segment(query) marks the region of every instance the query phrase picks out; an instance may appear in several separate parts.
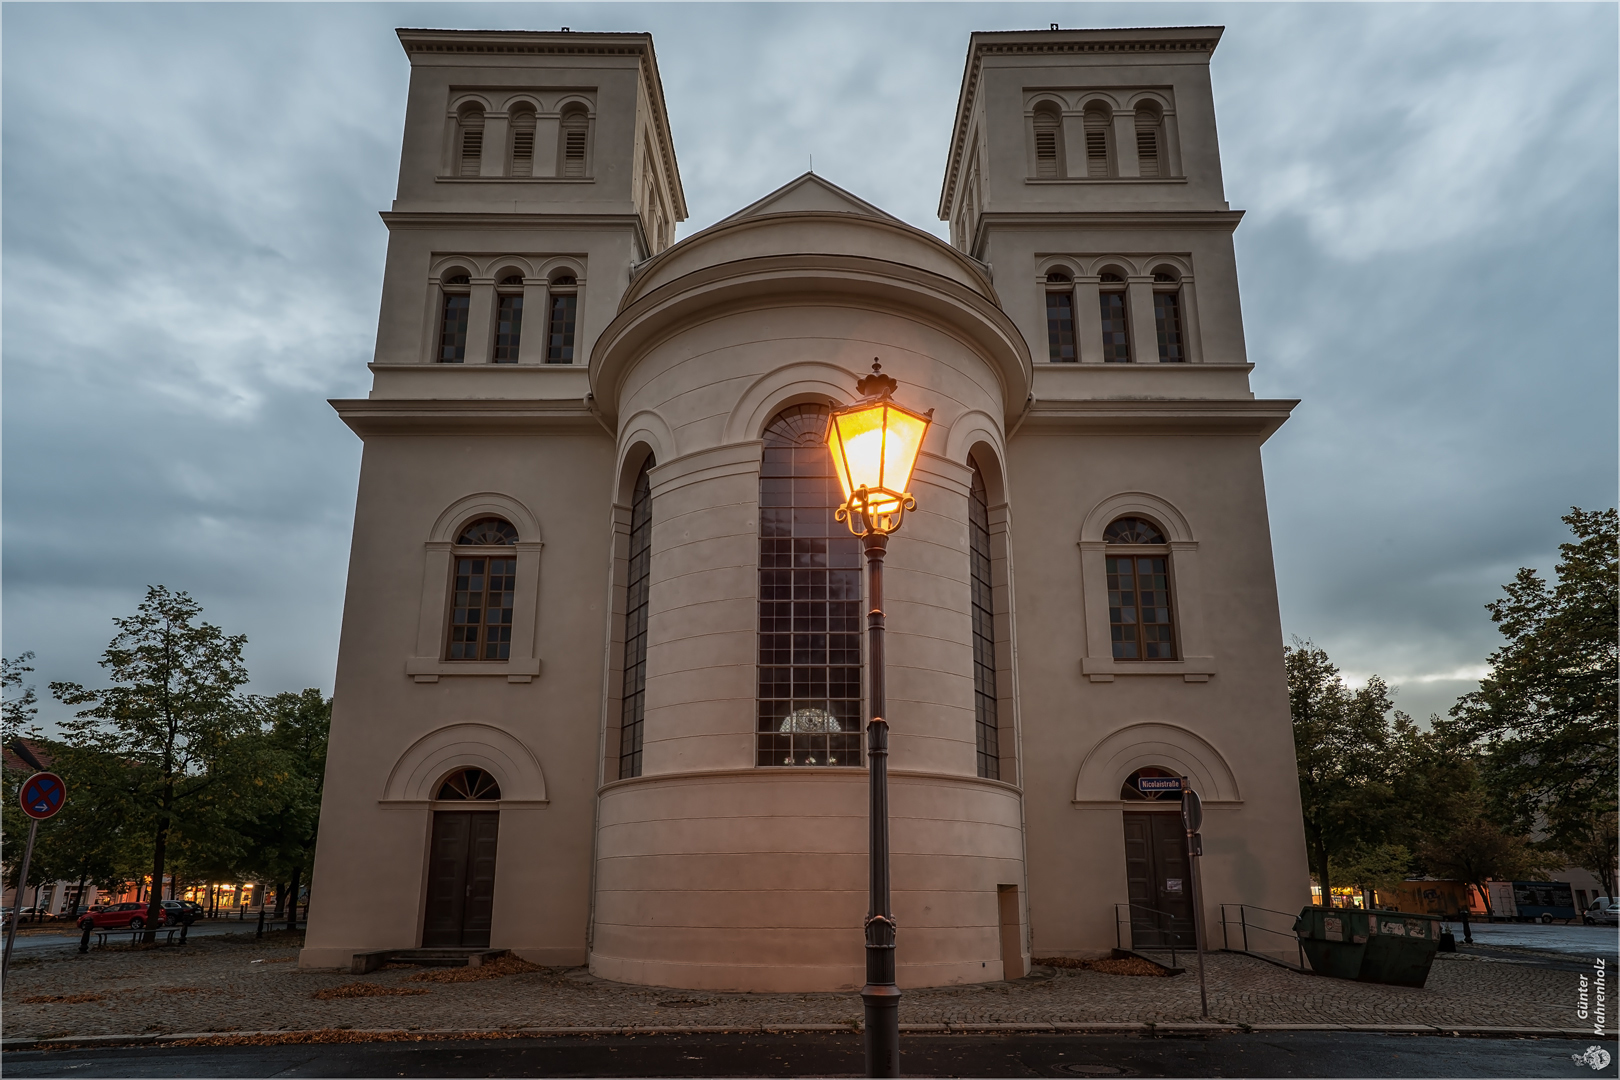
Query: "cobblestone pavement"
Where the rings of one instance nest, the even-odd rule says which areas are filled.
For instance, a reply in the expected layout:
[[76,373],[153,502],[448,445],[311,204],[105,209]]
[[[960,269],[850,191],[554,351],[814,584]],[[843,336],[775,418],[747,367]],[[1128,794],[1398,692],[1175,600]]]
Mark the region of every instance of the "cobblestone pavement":
[[[408,982],[415,969],[387,969],[365,976],[296,970],[296,942],[285,935],[281,941],[209,936],[182,948],[113,949],[15,959],[4,993],[3,1034],[6,1039],[119,1034],[356,1028],[490,1031],[515,1028],[853,1025],[862,1013],[856,994],[728,994],[633,986],[597,980],[581,969],[543,969],[470,983]],[[1356,983],[1302,974],[1242,955],[1215,953],[1206,960],[1211,1019],[1233,1023],[1323,1025],[1374,1024],[1525,1028],[1582,1028],[1590,1025],[1576,1017],[1578,973],[1532,965],[1437,958],[1425,989]],[[1170,978],[1110,975],[1088,970],[1038,968],[1033,976],[1018,982],[906,991],[901,1006],[902,1024],[1026,1024],[1112,1022],[1196,1022],[1200,1014],[1196,972]],[[430,992],[316,1000],[316,992],[355,982]],[[101,1000],[27,1000],[101,995]]]

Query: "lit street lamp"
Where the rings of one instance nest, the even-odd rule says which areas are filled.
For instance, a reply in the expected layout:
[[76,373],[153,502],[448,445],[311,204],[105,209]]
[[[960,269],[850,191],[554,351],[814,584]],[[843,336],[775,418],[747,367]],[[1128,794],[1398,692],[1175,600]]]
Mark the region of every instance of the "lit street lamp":
[[898,383],[884,374],[875,358],[872,374],[857,381],[858,402],[831,412],[826,439],[846,500],[835,513],[863,542],[868,566],[869,703],[868,746],[870,804],[869,815],[869,912],[865,923],[866,985],[862,988],[866,1076],[899,1077],[898,991],[895,956],[896,925],[890,907],[887,759],[882,571],[888,536],[898,529],[905,510],[916,507],[915,499],[906,490],[934,410],[919,415],[892,402]]

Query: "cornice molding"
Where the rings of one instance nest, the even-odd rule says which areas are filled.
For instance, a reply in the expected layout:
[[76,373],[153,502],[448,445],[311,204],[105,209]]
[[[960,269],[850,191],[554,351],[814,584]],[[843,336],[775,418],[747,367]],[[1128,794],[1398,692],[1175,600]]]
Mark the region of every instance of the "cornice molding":
[[1215,433],[1252,435],[1264,442],[1287,421],[1299,399],[1223,400],[1219,399],[1165,399],[1037,400],[1023,424],[1023,429],[1064,429],[1081,431],[1188,434]]
[[444,400],[401,399],[329,399],[329,403],[346,425],[363,438],[378,434],[439,433],[449,432],[487,434],[582,432],[604,435],[604,430],[582,400],[490,399]]
[[466,228],[482,229],[497,228],[565,228],[619,226],[640,228],[641,223],[639,214],[565,213],[540,213],[481,211],[465,212],[443,211],[380,211],[379,216],[390,230]]
[[1170,211],[1082,211],[1060,212],[981,212],[978,232],[982,233],[987,226],[1026,226],[1049,230],[1056,227],[1072,226],[1092,228],[1134,228],[1211,229],[1232,232],[1237,228],[1246,213],[1241,210],[1188,211],[1174,210]]
[[1193,53],[1210,57],[1217,46],[1225,28],[1210,26],[1077,31],[1031,31],[979,32],[972,35],[965,67],[938,210],[939,220],[948,221],[963,157],[969,117],[981,82],[983,61],[986,56],[1027,55],[1140,54]]

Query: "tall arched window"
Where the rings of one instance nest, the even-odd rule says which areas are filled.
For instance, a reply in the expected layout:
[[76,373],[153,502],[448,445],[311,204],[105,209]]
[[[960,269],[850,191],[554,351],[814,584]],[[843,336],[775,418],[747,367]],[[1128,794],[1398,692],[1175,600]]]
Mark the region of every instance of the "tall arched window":
[[1153,274],[1153,293],[1155,328],[1160,362],[1175,363],[1187,360],[1179,290],[1179,278],[1170,268],[1162,267]]
[[574,359],[578,290],[576,277],[565,273],[553,278],[550,283],[546,362],[554,364],[572,364]]
[[976,461],[970,461],[972,471],[969,506],[970,568],[976,729],[977,769],[979,777],[999,779],[999,754],[994,605],[988,495],[983,475]]
[[507,553],[518,541],[518,534],[510,523],[498,517],[484,517],[466,524],[458,534],[453,551],[453,592],[447,649],[447,660],[502,661],[510,659],[517,557]]
[[760,486],[759,625],[757,766],[852,766],[860,764],[861,662],[860,543],[832,517],[842,495],[824,440],[828,408],[809,404],[789,407],[775,417],[765,431]]
[[1077,358],[1073,312],[1073,283],[1068,273],[1061,270],[1053,270],[1046,275],[1046,305],[1049,340],[1049,362],[1075,362]]
[[637,476],[632,497],[626,584],[623,672],[621,708],[619,779],[641,776],[645,694],[651,527],[650,469],[656,464],[649,453]]
[[442,303],[439,344],[436,360],[443,363],[461,363],[465,361],[470,315],[470,276],[463,271],[453,270],[444,277],[441,285]]
[[533,167],[536,130],[536,115],[530,108],[512,112],[510,122],[510,148],[511,170],[510,174],[514,177],[532,177]]
[[1130,336],[1128,327],[1126,281],[1122,274],[1113,270],[1106,270],[1099,275],[1100,318],[1103,344],[1103,361],[1108,362],[1130,362],[1132,358]]
[[464,177],[476,177],[480,175],[485,123],[484,113],[480,108],[473,106],[464,110],[459,117],[457,136],[457,164],[456,175]]
[[559,158],[561,165],[559,175],[566,177],[586,177],[588,173],[587,151],[589,119],[584,110],[576,110],[568,113],[562,117],[560,127],[561,144]]
[[1035,176],[1039,178],[1058,178],[1063,177],[1061,115],[1048,104],[1035,110],[1033,117],[1033,129],[1036,167]]
[[523,311],[523,292],[524,280],[521,274],[504,275],[497,285],[497,303],[495,343],[492,361],[496,363],[516,363],[519,358]]
[[1085,109],[1083,123],[1086,145],[1087,176],[1091,178],[1106,178],[1112,175],[1112,119],[1110,111],[1098,102]]
[[1170,597],[1169,547],[1159,527],[1143,517],[1121,517],[1110,524],[1104,532],[1104,541],[1110,546],[1105,562],[1114,660],[1174,660],[1176,655]]

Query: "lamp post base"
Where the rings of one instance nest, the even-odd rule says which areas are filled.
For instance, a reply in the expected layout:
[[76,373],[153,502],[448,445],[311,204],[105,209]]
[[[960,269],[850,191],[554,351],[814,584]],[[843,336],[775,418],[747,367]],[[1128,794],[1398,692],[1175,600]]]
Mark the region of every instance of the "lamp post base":
[[867,1077],[900,1077],[899,1052],[898,1009],[901,993],[894,983],[880,984],[869,983],[860,991],[864,1004],[865,1064]]

